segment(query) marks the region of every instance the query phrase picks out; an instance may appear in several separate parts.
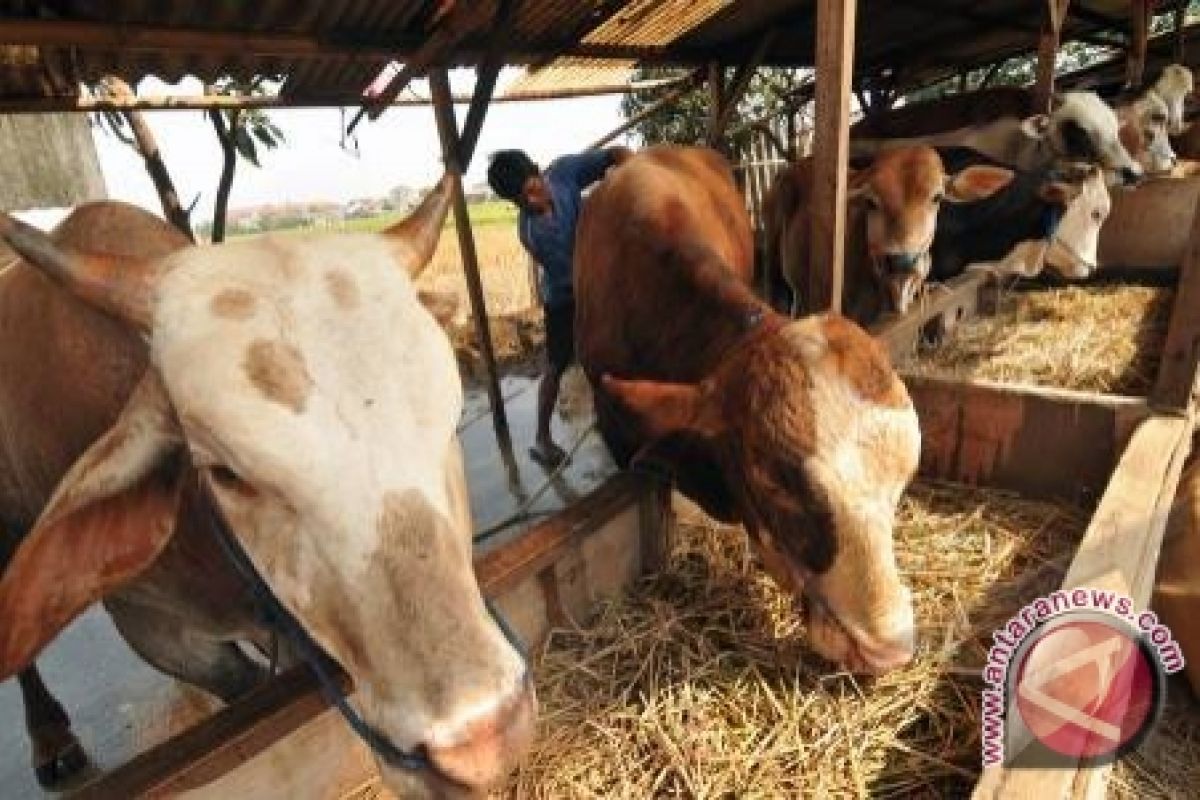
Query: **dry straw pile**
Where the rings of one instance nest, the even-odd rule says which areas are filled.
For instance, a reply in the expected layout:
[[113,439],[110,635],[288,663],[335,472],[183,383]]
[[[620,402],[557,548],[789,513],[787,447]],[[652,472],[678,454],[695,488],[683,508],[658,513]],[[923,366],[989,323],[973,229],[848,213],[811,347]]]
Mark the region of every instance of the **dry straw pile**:
[[964,378],[968,377],[1118,394],[1146,395],[1154,381],[1165,337],[1173,296],[1172,290],[1132,286],[1071,286],[1002,292],[996,315],[981,317],[959,326],[945,343],[916,358],[911,366],[916,373]]
[[915,593],[921,629],[920,655],[910,668],[871,682],[834,672],[806,647],[803,628],[790,601],[758,568],[740,529],[716,526],[690,507],[683,509],[668,570],[641,583],[629,597],[601,607],[595,619],[576,629],[554,632],[537,666],[541,709],[540,737],[505,793],[513,798],[630,797],[962,796],[974,784],[979,760],[979,670],[991,631],[1029,598],[1057,586],[1087,520],[1073,508],[1025,501],[995,492],[926,484],[915,487],[902,505],[897,533],[899,559]]

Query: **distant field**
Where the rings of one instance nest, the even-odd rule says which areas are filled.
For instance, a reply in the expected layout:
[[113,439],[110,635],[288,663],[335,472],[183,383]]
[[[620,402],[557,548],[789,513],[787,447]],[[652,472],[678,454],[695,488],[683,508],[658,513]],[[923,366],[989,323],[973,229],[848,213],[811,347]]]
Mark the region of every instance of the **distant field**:
[[[516,208],[506,201],[492,201],[468,205],[470,219],[475,227],[503,224],[515,224],[516,216]],[[376,216],[345,220],[325,230],[339,230],[349,232],[372,232],[381,230],[404,216],[402,212],[390,212]],[[447,217],[446,225],[450,227],[454,225],[452,214]],[[298,230],[312,230],[307,228]]]

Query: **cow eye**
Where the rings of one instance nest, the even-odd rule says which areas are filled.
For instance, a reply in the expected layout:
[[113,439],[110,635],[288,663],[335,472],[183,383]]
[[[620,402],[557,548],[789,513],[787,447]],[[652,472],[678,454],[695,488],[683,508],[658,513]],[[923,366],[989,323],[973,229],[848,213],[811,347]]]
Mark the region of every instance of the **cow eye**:
[[1103,213],[1098,209],[1092,211],[1091,216],[1094,222],[1101,222],[1104,217]]

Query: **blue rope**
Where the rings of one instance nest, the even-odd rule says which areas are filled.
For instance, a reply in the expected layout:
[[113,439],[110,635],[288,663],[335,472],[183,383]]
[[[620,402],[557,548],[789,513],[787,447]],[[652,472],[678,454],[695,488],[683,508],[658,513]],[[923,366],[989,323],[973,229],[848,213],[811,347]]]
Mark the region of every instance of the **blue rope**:
[[[211,494],[205,493],[212,531],[226,557],[247,584],[255,601],[257,611],[265,626],[288,637],[302,659],[314,673],[323,697],[340,712],[349,726],[380,759],[390,767],[412,771],[428,769],[432,766],[424,750],[407,752],[399,748],[382,732],[364,720],[349,702],[337,679],[327,666],[331,661],[289,610],[285,608],[262,578],[232,533]],[[523,659],[527,660],[526,648],[512,628],[491,602],[485,599],[487,609],[506,638]]]

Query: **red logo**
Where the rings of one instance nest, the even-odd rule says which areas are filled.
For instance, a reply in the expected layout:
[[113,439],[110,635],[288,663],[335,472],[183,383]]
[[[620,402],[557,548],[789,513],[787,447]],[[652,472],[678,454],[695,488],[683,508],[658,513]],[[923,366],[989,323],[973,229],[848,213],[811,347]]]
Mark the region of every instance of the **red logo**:
[[1161,674],[1151,652],[1136,633],[1115,618],[1091,614],[1066,617],[1035,631],[1019,660],[1009,696],[1018,713],[1025,731],[1009,730],[1011,743],[1019,746],[1008,750],[1015,758],[1035,740],[1049,750],[1042,757],[1058,755],[1067,762],[1082,760],[1111,760],[1136,744],[1155,722],[1161,696]]

